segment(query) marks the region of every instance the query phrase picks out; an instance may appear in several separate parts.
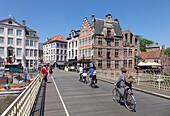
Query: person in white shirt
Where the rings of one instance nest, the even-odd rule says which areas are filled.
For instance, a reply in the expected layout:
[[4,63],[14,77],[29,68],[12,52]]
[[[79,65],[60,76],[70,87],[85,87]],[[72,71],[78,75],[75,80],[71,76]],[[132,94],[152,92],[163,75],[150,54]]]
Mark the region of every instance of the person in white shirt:
[[79,77],[80,77],[79,81],[81,81],[82,80],[83,68],[80,64],[79,71]]

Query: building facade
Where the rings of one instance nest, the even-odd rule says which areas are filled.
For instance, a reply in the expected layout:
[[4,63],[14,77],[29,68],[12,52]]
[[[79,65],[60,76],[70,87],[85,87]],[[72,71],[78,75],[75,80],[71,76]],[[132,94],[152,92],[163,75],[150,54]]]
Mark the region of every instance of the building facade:
[[4,58],[4,62],[9,58],[11,58],[12,62],[15,62],[22,63],[22,64],[24,68],[26,67],[30,68],[31,67],[37,67],[38,53],[38,44],[39,38],[36,31],[26,26],[26,23],[24,19],[22,22],[22,24],[18,23],[14,18],[7,18],[9,19],[1,20],[0,21],[0,55],[3,60]]
[[68,57],[68,61],[77,61],[78,57],[78,52],[79,54],[78,49],[79,43],[78,39],[80,31],[81,30],[74,31],[76,30],[71,30],[71,31],[68,38],[67,39],[67,47],[68,45],[67,51]]
[[60,35],[56,35],[58,36],[50,37],[52,38],[48,39],[47,40],[43,45],[43,57],[44,55],[43,61],[44,63],[48,63],[52,65],[57,67],[58,68],[63,69],[64,67],[65,62],[66,64],[67,58],[67,40],[63,37]]
[[[112,74],[117,73],[119,73],[122,67],[126,67],[129,71],[133,72],[137,71],[135,69],[135,63],[136,63],[135,59],[135,55],[138,55],[139,49],[139,42],[135,37],[130,31],[126,31],[122,32],[120,25],[118,20],[116,18],[113,22],[112,20],[112,16],[113,15],[110,14],[106,15],[106,20],[95,18],[94,14],[93,16],[92,14],[92,24],[90,24],[86,18],[84,20],[81,27],[79,38],[79,59],[88,59],[95,63],[95,66],[98,71],[111,72]],[[125,44],[128,43],[130,44]]]

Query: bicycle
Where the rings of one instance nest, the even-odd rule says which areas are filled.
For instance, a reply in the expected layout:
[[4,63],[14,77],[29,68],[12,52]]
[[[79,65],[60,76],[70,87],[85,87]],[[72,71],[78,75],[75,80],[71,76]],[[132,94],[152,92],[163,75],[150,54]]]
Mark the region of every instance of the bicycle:
[[[112,94],[113,100],[117,102],[122,103],[123,102],[126,108],[131,111],[135,111],[136,105],[136,101],[132,91],[128,90],[130,89],[128,87],[123,97],[121,97],[119,91],[118,93],[118,89],[116,85],[113,89]],[[123,90],[123,87],[122,88]]]

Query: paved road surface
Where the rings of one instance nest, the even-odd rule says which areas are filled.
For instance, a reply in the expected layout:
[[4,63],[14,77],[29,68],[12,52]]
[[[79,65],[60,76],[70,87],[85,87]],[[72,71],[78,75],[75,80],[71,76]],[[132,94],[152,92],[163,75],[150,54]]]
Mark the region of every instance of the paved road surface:
[[74,72],[67,72],[56,70],[55,69],[53,76],[53,78],[49,78],[47,85],[46,91],[45,112],[45,116],[99,116],[124,116],[122,115],[129,116],[169,116],[170,114],[170,100],[165,99],[151,95],[143,93],[138,91],[134,91],[134,95],[136,99],[137,103],[136,112],[132,112],[126,109],[124,106],[117,103],[112,100],[111,92],[113,87],[113,85],[105,82],[99,81],[98,82],[99,88],[91,89],[88,85],[78,81],[78,77],[76,73]]

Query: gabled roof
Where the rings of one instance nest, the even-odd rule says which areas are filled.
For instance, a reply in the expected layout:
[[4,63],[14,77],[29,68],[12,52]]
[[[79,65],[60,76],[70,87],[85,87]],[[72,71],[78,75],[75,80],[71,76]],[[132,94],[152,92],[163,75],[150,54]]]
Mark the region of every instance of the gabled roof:
[[[95,34],[102,34],[102,33],[104,26],[105,21],[104,20],[95,18],[94,26],[95,32]],[[122,36],[122,34],[120,26],[118,22],[112,22],[113,27],[115,32],[115,36]]]
[[67,38],[66,40],[63,36],[59,35],[56,35],[58,36],[54,36],[49,39],[48,38],[48,42],[47,40],[44,44],[50,43],[55,41],[66,42],[67,42]]
[[153,59],[160,58],[161,57],[161,53],[162,51],[161,50],[157,50],[157,51],[143,52],[141,52],[140,56],[144,59]]
[[[0,20],[0,24],[2,24],[14,26],[22,27],[26,29],[28,31],[32,31],[36,32],[36,31],[26,26],[24,26],[16,21],[14,18],[6,18],[8,19]],[[12,24],[7,23],[10,21],[12,21]]]

